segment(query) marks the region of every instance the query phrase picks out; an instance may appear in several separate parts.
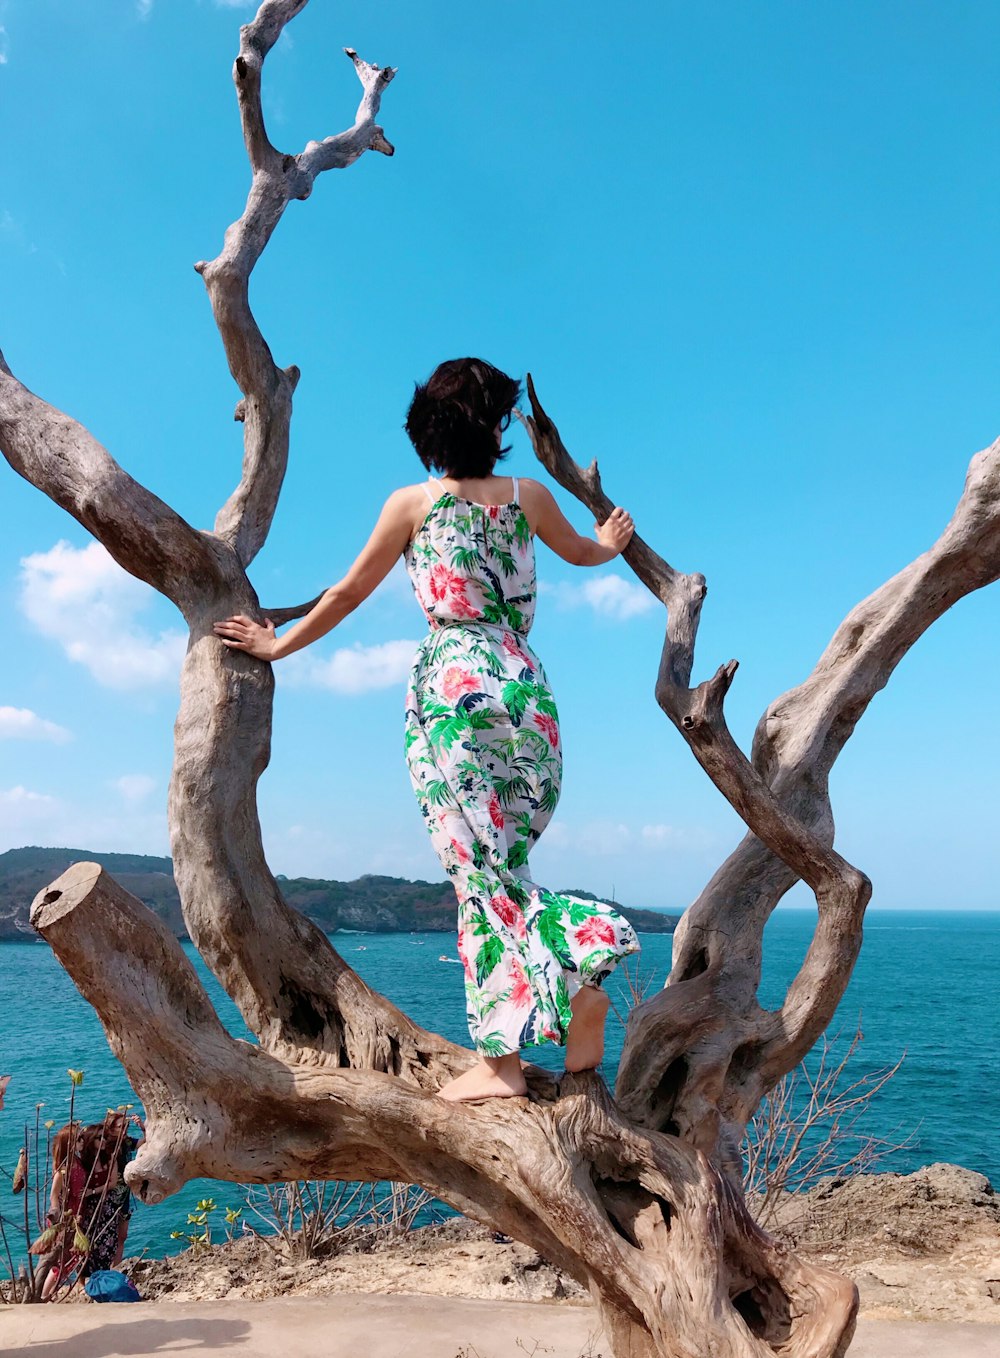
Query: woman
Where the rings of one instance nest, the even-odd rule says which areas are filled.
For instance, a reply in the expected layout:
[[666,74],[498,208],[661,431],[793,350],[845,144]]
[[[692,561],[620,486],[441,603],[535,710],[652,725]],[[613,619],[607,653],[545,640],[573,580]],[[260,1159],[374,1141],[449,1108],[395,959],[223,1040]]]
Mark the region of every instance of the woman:
[[86,1143],[82,1157],[88,1169],[87,1185],[82,1212],[84,1218],[83,1227],[89,1246],[85,1264],[79,1273],[81,1278],[89,1277],[92,1273],[112,1267],[118,1239],[118,1209],[115,1192],[120,1180],[115,1145],[105,1123],[89,1125],[86,1130]]
[[31,1253],[55,1254],[56,1258],[43,1284],[42,1301],[49,1300],[62,1280],[70,1276],[83,1265],[86,1257],[74,1248],[74,1238],[77,1227],[83,1228],[82,1218],[87,1187],[89,1166],[86,1162],[87,1132],[79,1122],[69,1122],[53,1136],[51,1151],[52,1159],[52,1177],[47,1225],[61,1227],[53,1247],[41,1248],[33,1243]]
[[140,1144],[140,1139],[127,1134],[131,1122],[145,1135],[141,1120],[123,1110],[107,1112],[103,1123],[87,1129],[96,1152],[90,1179],[87,1202],[90,1214],[87,1232],[90,1243],[87,1272],[116,1268],[123,1256],[131,1214],[131,1193],[123,1177],[125,1167]]
[[444,362],[414,394],[405,427],[425,467],[442,478],[397,490],[387,500],[370,540],[343,580],[283,636],[240,615],[215,626],[224,644],[267,660],[280,659],[324,635],[368,597],[402,555],[430,628],[411,670],[406,707],[406,753],[414,788],[439,858],[455,885],[459,903],[459,951],[465,967],[468,1018],[479,1063],[438,1091],[449,1101],[524,1095],[526,1088],[519,1048],[548,1041],[566,1046],[566,1069],[577,1072],[600,1064],[608,999],[599,986],[622,957],[639,949],[632,927],[607,904],[557,895],[530,881],[527,854],[552,815],[558,798],[562,763],[557,712],[543,669],[527,643],[536,598],[534,536],[574,565],[599,565],[616,557],[632,537],[632,518],[620,507],[596,531],[597,542],[578,536],[541,483],[494,475],[496,464],[508,451],[500,443],[520,393],[520,384],[482,360],[468,358]]
[[[117,1233],[116,1246],[111,1266],[116,1268],[123,1258],[132,1212],[132,1197],[129,1187],[124,1178],[124,1170],[145,1139],[145,1124],[137,1115],[130,1115],[124,1110],[106,1114],[105,1126],[109,1129],[113,1144],[116,1148],[117,1180],[111,1194],[116,1216]],[[129,1126],[134,1126],[140,1135],[134,1136],[129,1133]]]

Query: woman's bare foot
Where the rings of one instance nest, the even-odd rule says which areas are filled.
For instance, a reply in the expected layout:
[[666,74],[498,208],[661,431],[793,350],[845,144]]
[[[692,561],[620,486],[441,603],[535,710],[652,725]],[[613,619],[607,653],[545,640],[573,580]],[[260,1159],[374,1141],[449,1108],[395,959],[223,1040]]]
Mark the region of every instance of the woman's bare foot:
[[595,1068],[600,1065],[604,1054],[604,1028],[610,1001],[603,991],[593,986],[583,985],[572,1000],[571,1007],[573,1016],[567,1032],[565,1067],[568,1072],[573,1073]]
[[517,1052],[496,1058],[481,1058],[474,1067],[444,1085],[437,1093],[437,1097],[450,1101],[467,1101],[497,1097],[515,1097],[527,1095],[527,1087],[521,1063]]

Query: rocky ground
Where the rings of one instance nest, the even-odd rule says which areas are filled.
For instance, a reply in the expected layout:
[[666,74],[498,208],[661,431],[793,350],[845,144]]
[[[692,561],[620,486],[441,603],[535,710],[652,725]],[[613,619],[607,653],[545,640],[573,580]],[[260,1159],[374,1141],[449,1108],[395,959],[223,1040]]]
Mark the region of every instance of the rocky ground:
[[[932,1165],[910,1175],[881,1174],[826,1181],[809,1193],[786,1200],[776,1229],[798,1250],[855,1278],[861,1291],[862,1315],[871,1319],[1000,1322],[1000,1200],[983,1176],[952,1165]],[[297,1260],[252,1237],[158,1261],[129,1261],[127,1267],[146,1299],[167,1301],[321,1295],[340,1292],[418,1293],[471,1298],[540,1301],[584,1300],[584,1290],[526,1246],[497,1236],[472,1222],[459,1217],[373,1246],[370,1240],[347,1238],[339,1251],[321,1259]]]
[[781,1234],[805,1254],[853,1277],[861,1293],[861,1314],[869,1319],[954,1320],[1000,1323],[1000,1198],[983,1175],[953,1165],[934,1164],[909,1175],[863,1175],[844,1180],[830,1179],[799,1200],[789,1199],[779,1217]]

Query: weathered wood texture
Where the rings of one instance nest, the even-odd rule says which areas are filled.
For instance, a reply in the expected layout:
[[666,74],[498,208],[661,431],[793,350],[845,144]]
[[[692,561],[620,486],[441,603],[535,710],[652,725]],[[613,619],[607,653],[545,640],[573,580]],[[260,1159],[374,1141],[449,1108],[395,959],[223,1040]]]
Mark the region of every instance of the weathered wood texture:
[[[834,824],[828,786],[829,771],[868,705],[916,639],[958,599],[1000,577],[1000,441],[973,457],[955,513],[934,545],[854,609],[842,623],[806,682],[772,702],[758,724],[750,761],[740,751],[727,727],[722,704],[737,669],[732,660],[696,688],[689,688],[704,577],[678,573],[638,538],[624,552],[626,562],[668,609],[667,627],[655,696],[713,782],[746,822],[750,831],[685,914],[675,933],[673,966],[664,989],[631,1011],[616,1091],[619,1103],[636,1124],[680,1134],[722,1165],[735,1185],[741,1176],[740,1147],[748,1120],[768,1089],[799,1062],[826,1028],[846,988],[861,945],[863,914],[872,890],[866,877],[833,850]],[[809,950],[778,1011],[766,1011],[757,1003],[764,926],[780,899],[800,877],[815,893],[819,918]],[[533,415],[524,419],[537,455],[555,479],[603,521],[614,504],[603,491],[596,462],[584,471],[572,460],[528,377]]]
[[[841,1354],[853,1329],[857,1295],[852,1285],[826,1270],[804,1265],[755,1226],[741,1201],[705,1157],[680,1139],[631,1127],[595,1073],[533,1084],[532,1098],[448,1104],[403,1076],[286,1062],[270,1052],[228,1037],[177,940],[156,917],[95,864],[76,864],[35,899],[31,918],[98,1015],[146,1110],[147,1138],[126,1176],[144,1201],[157,1202],[195,1175],[260,1183],[307,1178],[389,1179],[419,1182],[460,1210],[524,1240],[591,1289],[619,1355],[674,1355],[678,1358],[763,1358],[774,1353]],[[432,1061],[435,1081],[447,1073]]]
[[[472,1054],[419,1027],[359,978],[314,927],[285,905],[263,857],[255,791],[269,757],[273,680],[270,667],[216,642],[211,622],[231,612],[263,615],[246,570],[267,536],[284,476],[297,368],[276,366],[249,306],[249,276],[290,200],[307,198],[317,173],[349,165],[366,150],[393,152],[375,118],[393,70],[369,65],[349,51],[363,89],[354,126],[289,156],[273,148],[263,122],[260,93],[266,54],[308,0],[266,0],[242,32],[233,74],[252,178],[245,212],[227,231],[220,256],[199,266],[240,397],[245,451],[241,479],[209,532],[197,530],[130,478],[82,427],[22,387],[0,356],[0,446],[11,466],[83,523],[124,567],[174,600],[189,624],[168,809],[176,875],[188,932],[258,1038],[257,1046],[229,1039],[181,950],[153,916],[94,865],[78,864],[36,900],[32,919],[95,1009],[147,1112],[148,1139],[127,1174],[140,1197],[156,1202],[195,1176],[265,1182],[307,1177],[390,1178],[421,1183],[460,1209],[528,1241],[591,1288],[618,1357],[831,1358],[844,1352],[853,1330],[857,1294],[849,1282],[800,1262],[756,1227],[742,1202],[737,1161],[745,1122],[760,1098],[821,1033],[846,985],[860,942],[868,880],[835,853],[826,775],[866,705],[925,627],[956,599],[1000,573],[1000,444],[975,458],[960,508],[938,544],[849,615],[807,683],[770,706],[748,762],[728,733],[722,707],[735,664],[692,690],[689,686],[705,579],[676,572],[637,537],[625,559],[668,609],[657,697],[705,770],[748,823],[748,838],[717,872],[678,930],[669,985],[632,1014],[615,1104],[599,1078],[529,1072],[530,1097],[463,1106],[436,1100],[432,1092],[470,1063]],[[757,1005],[762,927],[772,908],[798,876],[813,887],[820,911],[815,940],[781,1010],[770,1015]],[[542,462],[601,519],[611,510],[594,466],[584,473],[569,457],[531,387],[529,429]],[[277,622],[303,615],[308,604],[268,610]]]

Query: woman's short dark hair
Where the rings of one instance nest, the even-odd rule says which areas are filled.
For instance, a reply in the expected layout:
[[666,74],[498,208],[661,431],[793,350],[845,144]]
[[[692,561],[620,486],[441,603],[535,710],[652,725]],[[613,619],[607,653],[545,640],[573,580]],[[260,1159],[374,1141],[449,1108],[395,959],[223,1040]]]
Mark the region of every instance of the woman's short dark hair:
[[508,452],[510,448],[498,448],[495,433],[498,424],[505,427],[521,393],[521,383],[481,359],[465,357],[441,363],[425,384],[417,384],[404,426],[425,468],[457,479],[486,477],[492,474],[496,462]]

